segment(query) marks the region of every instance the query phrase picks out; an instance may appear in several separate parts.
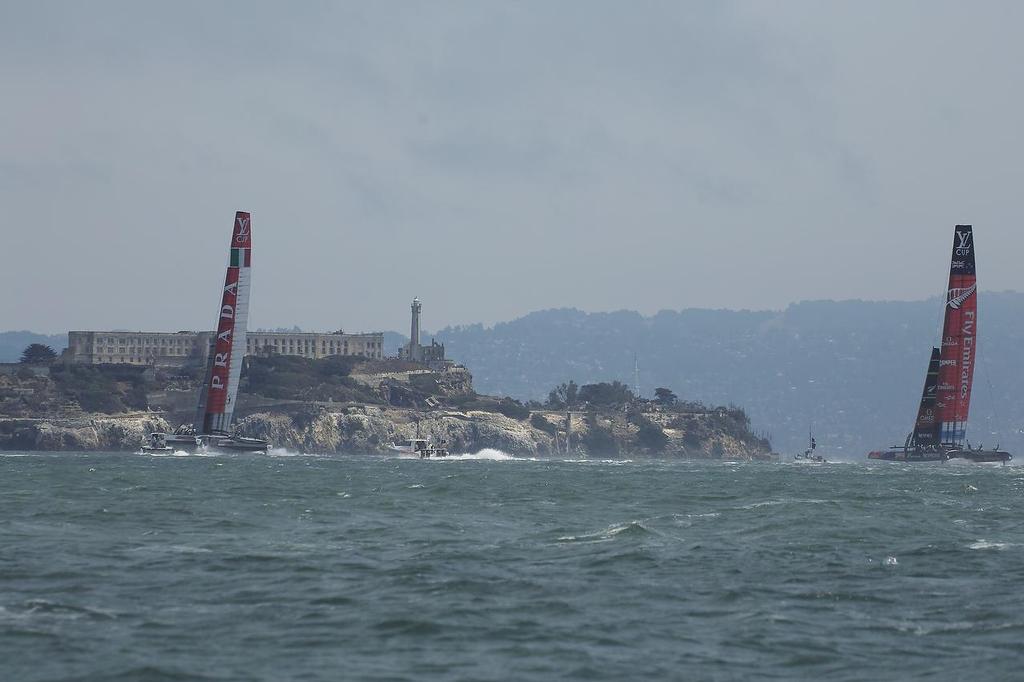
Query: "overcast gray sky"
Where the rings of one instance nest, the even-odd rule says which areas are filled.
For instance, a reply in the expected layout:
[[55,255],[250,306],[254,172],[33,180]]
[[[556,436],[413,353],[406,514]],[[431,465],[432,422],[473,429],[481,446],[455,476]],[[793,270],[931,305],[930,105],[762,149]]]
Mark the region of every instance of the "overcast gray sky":
[[576,306],[590,311],[630,308],[646,313],[691,307],[776,308],[807,298],[915,299],[942,292],[954,223],[974,223],[982,289],[1022,289],[1024,116],[1024,2],[481,2],[459,2],[266,3],[244,2],[2,2],[0,11],[0,329],[132,328],[169,330],[212,327],[235,209],[252,211],[255,244],[251,328],[297,324],[310,330],[406,329],[409,299],[422,297],[426,327],[505,320],[543,307]]

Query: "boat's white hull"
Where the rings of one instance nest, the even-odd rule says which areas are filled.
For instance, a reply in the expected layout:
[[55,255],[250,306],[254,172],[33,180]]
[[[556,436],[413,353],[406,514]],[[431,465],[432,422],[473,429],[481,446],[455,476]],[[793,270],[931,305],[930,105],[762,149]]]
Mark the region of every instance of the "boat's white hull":
[[405,457],[425,459],[430,458],[441,458],[446,457],[450,454],[447,449],[430,446],[425,448],[417,449],[412,447],[392,444],[388,448],[389,451]]
[[164,454],[177,452],[198,453],[251,453],[266,454],[269,448],[269,442],[258,439],[235,436],[206,435],[198,436],[186,436],[171,434],[153,434],[149,442],[141,448],[143,453],[152,454]]

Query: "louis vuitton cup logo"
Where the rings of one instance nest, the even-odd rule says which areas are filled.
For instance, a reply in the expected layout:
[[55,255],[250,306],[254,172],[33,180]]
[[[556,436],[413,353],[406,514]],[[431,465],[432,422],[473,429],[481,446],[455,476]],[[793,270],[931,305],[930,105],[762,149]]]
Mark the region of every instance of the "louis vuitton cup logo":
[[957,309],[976,291],[976,283],[967,288],[953,288],[948,291],[948,298],[947,303],[950,308]]
[[250,218],[248,217],[239,216],[236,221],[237,223],[237,234],[235,238],[237,243],[245,243],[249,239],[251,227],[250,224]]
[[970,255],[972,238],[972,232],[968,231],[956,231],[957,241],[954,250],[955,255],[963,257]]

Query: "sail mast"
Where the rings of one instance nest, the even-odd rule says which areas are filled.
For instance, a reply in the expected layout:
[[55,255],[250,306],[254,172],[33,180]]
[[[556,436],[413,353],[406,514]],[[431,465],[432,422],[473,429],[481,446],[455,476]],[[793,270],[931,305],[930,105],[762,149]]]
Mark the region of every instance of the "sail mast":
[[251,267],[251,222],[249,213],[238,211],[236,215],[230,245],[228,266],[218,316],[217,330],[200,399],[199,410],[201,418],[197,420],[197,431],[201,434],[225,434],[229,432],[232,420],[242,364],[246,349],[246,337]]
[[943,445],[959,448],[964,444],[969,409],[976,349],[977,329],[977,303],[975,258],[972,225],[957,225],[955,229],[945,309],[936,405],[941,423],[940,438]]

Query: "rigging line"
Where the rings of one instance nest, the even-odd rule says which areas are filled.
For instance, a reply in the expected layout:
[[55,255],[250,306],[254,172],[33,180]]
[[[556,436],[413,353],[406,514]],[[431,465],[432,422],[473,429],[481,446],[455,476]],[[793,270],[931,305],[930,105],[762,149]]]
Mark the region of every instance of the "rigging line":
[[996,436],[997,440],[1001,440],[999,429],[1001,422],[998,414],[996,410],[997,403],[995,397],[993,385],[990,378],[989,365],[987,359],[983,359],[981,363],[984,371],[988,390],[990,419],[995,423],[995,430],[991,433]]
[[942,264],[940,272],[942,276],[940,280],[943,284],[939,298],[940,305],[937,307],[938,311],[936,330],[939,341],[938,346],[942,352],[944,339],[943,334],[949,298],[949,294],[952,274],[949,254],[950,250],[944,250],[944,258],[938,260],[937,262]]
[[948,269],[945,272],[945,283],[939,296],[940,304],[938,308],[937,322],[935,328],[939,341],[940,352],[942,348],[944,326],[949,293],[949,281],[950,275]]

